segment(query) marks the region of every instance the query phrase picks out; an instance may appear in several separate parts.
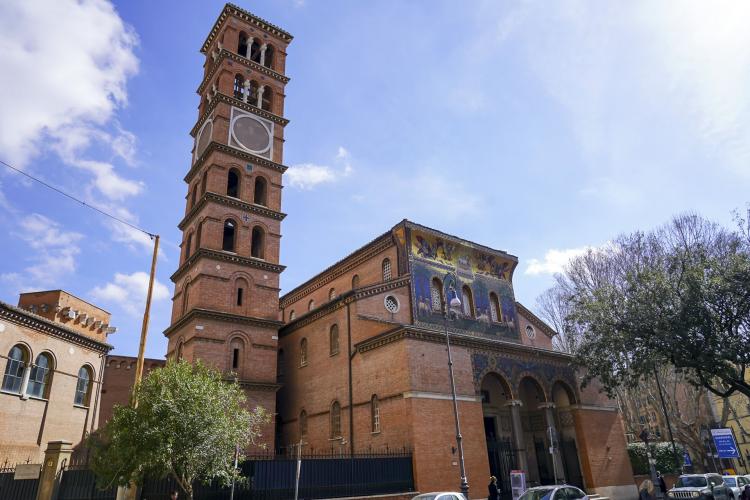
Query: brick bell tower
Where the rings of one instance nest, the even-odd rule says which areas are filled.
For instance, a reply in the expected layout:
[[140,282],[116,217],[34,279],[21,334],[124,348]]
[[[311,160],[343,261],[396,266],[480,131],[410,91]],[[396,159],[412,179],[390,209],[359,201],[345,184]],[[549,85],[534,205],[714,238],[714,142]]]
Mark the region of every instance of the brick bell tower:
[[[171,323],[165,334],[168,338],[168,357],[202,361],[217,368],[229,379],[237,379],[246,392],[250,407],[261,406],[275,413],[276,372],[279,319],[279,277],[284,268],[279,264],[282,177],[286,168],[283,164],[283,131],[288,122],[283,116],[285,84],[290,80],[284,75],[286,48],[293,38],[290,34],[235,5],[226,4],[200,50],[206,56],[203,77],[197,91],[200,96],[197,122],[191,131],[194,141],[191,166],[184,179],[188,186],[185,215],[178,227],[183,232],[180,265],[171,278],[175,285]],[[263,441],[272,448],[274,443],[274,428],[271,423],[263,432]]]

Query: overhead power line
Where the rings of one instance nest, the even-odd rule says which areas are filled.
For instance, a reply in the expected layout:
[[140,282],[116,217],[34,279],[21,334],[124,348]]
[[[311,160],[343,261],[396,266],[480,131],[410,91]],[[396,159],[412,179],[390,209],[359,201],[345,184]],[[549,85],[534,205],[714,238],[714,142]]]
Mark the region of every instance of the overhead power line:
[[149,232],[123,219],[113,215],[67,193],[56,187],[51,185],[46,182],[23,171],[1,160],[0,159],[0,164],[40,184],[57,193],[74,201],[98,213],[118,222],[147,235],[152,239],[158,235]]

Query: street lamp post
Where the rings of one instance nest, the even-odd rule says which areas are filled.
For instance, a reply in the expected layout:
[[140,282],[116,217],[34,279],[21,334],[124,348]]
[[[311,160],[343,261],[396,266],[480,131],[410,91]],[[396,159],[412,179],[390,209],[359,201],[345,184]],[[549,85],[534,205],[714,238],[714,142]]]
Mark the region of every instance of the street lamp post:
[[[466,476],[465,469],[463,449],[456,392],[453,370],[453,365],[450,342],[448,327],[448,320],[455,316],[455,310],[460,310],[461,302],[456,293],[455,287],[457,286],[456,279],[452,273],[448,273],[445,278],[443,286],[444,290],[443,308],[446,343],[448,358],[449,376],[451,385],[453,408],[455,421],[456,435],[456,440],[459,457],[460,475],[460,489],[465,498],[468,498],[469,487]],[[453,297],[447,302],[448,292],[453,292]]]

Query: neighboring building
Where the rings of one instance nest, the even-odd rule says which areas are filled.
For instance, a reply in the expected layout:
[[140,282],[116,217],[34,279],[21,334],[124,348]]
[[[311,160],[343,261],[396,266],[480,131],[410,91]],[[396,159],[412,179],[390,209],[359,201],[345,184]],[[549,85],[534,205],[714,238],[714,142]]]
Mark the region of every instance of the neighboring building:
[[[114,355],[108,355],[106,361],[102,380],[101,401],[99,415],[99,421],[102,426],[111,419],[115,405],[127,405],[130,397],[135,380],[135,369],[137,361],[137,357]],[[165,364],[165,360],[147,358],[144,360],[143,377],[147,376],[154,368],[162,368]]]
[[109,325],[110,313],[61,290],[21,294],[17,308],[0,301],[0,356],[4,368],[0,397],[0,463],[7,461],[11,463],[41,460],[48,441],[65,440],[77,444],[90,432],[97,428],[100,388],[105,356],[111,347],[107,342],[107,335],[116,330]]
[[[727,398],[711,395],[711,403],[715,421],[718,427],[727,427],[732,429],[740,450],[741,459],[713,459],[719,470],[733,470],[738,474],[750,474],[750,402],[746,395],[738,392]],[[750,381],[750,375],[745,379]],[[709,441],[708,436],[705,441]]]

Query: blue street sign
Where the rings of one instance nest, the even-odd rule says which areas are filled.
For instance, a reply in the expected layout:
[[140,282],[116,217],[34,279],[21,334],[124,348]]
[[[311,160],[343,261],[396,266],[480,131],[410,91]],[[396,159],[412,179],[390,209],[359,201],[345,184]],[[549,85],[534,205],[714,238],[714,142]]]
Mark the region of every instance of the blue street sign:
[[721,428],[719,429],[711,429],[711,432],[717,451],[719,458],[740,458],[739,447],[738,447],[731,428]]
[[688,467],[692,466],[692,462],[689,455],[687,451],[684,451],[684,466],[688,466]]

